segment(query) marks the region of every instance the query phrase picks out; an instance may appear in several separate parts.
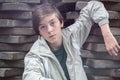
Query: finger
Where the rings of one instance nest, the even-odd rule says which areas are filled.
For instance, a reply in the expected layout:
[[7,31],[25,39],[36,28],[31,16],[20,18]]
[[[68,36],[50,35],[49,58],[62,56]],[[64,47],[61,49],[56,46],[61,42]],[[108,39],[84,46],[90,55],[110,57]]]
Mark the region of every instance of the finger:
[[117,54],[114,49],[110,49],[109,52],[110,55],[113,56],[117,56]]
[[112,52],[111,48],[109,51],[108,49],[108,53],[110,54],[111,57],[113,55]]
[[115,47],[113,47],[114,50],[117,54],[119,50],[118,49],[117,44]]
[[117,47],[120,51],[120,45],[118,43]]
[[115,49],[112,50],[112,55],[115,56],[119,55],[117,54],[118,52],[117,53]]

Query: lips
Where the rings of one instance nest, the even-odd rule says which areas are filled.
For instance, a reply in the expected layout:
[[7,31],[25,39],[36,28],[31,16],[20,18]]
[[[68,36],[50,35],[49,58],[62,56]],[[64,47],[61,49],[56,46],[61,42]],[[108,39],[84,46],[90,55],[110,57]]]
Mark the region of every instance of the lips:
[[53,38],[55,35],[56,34],[49,36],[49,38]]

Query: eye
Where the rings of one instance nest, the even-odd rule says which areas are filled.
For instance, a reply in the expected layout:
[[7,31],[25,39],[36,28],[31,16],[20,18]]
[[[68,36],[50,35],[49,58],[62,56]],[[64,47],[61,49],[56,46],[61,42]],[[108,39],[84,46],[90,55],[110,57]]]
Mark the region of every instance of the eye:
[[43,25],[40,25],[39,28],[41,30],[45,29],[47,27]]
[[53,21],[49,24],[52,26],[54,26],[56,22],[54,21]]

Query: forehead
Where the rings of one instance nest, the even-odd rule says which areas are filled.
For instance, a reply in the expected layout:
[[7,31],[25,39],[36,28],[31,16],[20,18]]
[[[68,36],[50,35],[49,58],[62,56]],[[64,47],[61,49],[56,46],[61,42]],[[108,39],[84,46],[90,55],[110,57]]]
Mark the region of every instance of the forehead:
[[51,14],[49,14],[45,16],[41,19],[40,24],[42,24],[47,23],[51,21],[56,20],[58,19],[57,14],[53,13]]

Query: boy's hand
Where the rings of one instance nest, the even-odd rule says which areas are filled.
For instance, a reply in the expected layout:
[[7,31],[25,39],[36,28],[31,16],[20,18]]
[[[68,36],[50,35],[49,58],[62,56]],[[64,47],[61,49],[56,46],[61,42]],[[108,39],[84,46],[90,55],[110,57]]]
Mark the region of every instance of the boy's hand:
[[103,25],[100,27],[101,29],[104,40],[106,48],[108,52],[111,56],[117,56],[120,49],[120,47],[117,41],[111,32],[108,24],[104,24],[106,25]]
[[120,47],[114,36],[111,34],[107,34],[109,35],[104,36],[105,45],[108,52],[111,56],[115,56],[113,55],[117,56],[120,49]]

